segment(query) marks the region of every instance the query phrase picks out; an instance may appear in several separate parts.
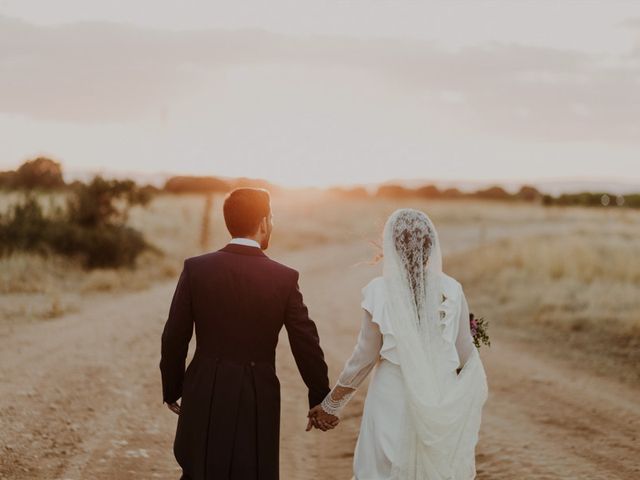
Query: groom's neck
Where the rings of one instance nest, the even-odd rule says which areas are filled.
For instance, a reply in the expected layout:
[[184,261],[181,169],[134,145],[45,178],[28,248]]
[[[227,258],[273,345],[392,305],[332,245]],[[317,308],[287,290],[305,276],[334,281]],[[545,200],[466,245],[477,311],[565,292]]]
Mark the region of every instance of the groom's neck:
[[260,244],[262,243],[262,237],[259,235],[246,235],[238,238],[244,238],[246,239],[253,240]]

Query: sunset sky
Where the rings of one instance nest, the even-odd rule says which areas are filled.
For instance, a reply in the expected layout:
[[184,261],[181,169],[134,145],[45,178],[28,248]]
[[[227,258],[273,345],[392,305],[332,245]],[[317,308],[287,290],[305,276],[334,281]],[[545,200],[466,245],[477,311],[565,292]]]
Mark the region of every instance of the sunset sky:
[[65,0],[0,0],[0,169],[14,168],[23,160],[43,153],[60,160],[67,171],[173,173],[260,177],[288,186],[371,183],[393,179],[508,181],[560,179],[619,180],[640,185],[640,2],[604,1],[508,2],[295,1],[241,2],[133,0],[123,1]]

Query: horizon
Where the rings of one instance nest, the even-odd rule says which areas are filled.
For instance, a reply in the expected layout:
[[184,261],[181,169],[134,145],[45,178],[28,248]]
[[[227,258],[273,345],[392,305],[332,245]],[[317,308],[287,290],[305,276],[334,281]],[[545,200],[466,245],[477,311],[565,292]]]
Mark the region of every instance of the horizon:
[[[514,193],[521,187],[526,185],[535,187],[543,193],[555,195],[566,193],[575,193],[583,191],[598,191],[617,194],[630,194],[640,192],[640,182],[631,181],[621,178],[600,179],[581,177],[547,178],[535,180],[521,179],[493,179],[485,180],[463,179],[411,178],[391,178],[378,182],[362,182],[331,184],[287,184],[279,183],[267,177],[243,177],[259,181],[266,181],[275,186],[287,189],[314,190],[325,190],[333,188],[354,188],[363,187],[369,189],[375,188],[381,185],[400,185],[411,188],[427,185],[434,185],[440,188],[457,188],[464,192],[470,192],[480,188],[499,186],[510,192]],[[95,175],[101,175],[107,178],[130,178],[139,183],[147,183],[160,188],[168,178],[179,176],[209,177],[216,177],[224,179],[236,179],[241,177],[219,175],[214,172],[202,175],[179,172],[140,172],[128,170],[94,169],[81,170],[77,169],[67,170],[61,161],[65,181],[70,182],[76,180],[86,181]]]
[[191,175],[262,178],[287,187],[376,184],[394,179],[434,178],[436,182],[544,183],[582,178],[589,182],[640,184],[640,126],[636,107],[640,102],[640,7],[621,2],[580,5],[567,1],[550,4],[414,4],[407,2],[369,6],[361,1],[325,3],[276,1],[268,7],[191,1],[186,9],[167,2],[140,1],[135,7],[91,1],[65,0],[46,7],[33,0],[5,0],[0,6],[0,129],[10,133],[0,147],[0,169],[10,169],[22,159],[43,155],[62,160],[67,171],[132,170],[143,176],[178,171]]

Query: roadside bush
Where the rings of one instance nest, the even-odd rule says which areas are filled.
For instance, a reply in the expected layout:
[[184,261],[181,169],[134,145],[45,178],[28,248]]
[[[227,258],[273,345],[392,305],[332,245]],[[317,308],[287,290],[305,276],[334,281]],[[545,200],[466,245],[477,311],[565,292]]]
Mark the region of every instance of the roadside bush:
[[129,209],[136,204],[146,205],[150,198],[148,190],[141,190],[131,181],[105,180],[97,176],[90,184],[76,184],[68,199],[66,209],[56,208],[50,215],[45,216],[41,205],[35,195],[28,193],[21,202],[13,206],[6,215],[0,217],[0,254],[5,255],[17,250],[32,251],[43,254],[55,253],[71,257],[80,257],[87,268],[133,266],[138,256],[147,249],[159,253],[158,249],[147,242],[141,233],[126,225]]
[[8,254],[15,250],[25,250],[43,253],[47,251],[47,244],[46,237],[50,228],[51,220],[45,218],[41,206],[34,195],[27,195],[22,203],[19,203],[12,206],[5,218],[2,218],[0,222],[0,254]]
[[93,228],[89,228],[67,223],[58,223],[52,225],[48,239],[53,250],[57,253],[69,256],[81,256],[87,268],[131,266],[135,265],[136,258],[144,251],[148,249],[154,249],[146,241],[141,233],[130,227],[122,225],[103,225]]
[[147,205],[152,197],[150,190],[145,188],[140,188],[131,180],[107,180],[97,175],[89,184],[79,183],[73,187],[73,194],[68,198],[67,205],[68,221],[86,227],[96,227],[102,225],[123,225],[127,222],[130,208],[136,205]]

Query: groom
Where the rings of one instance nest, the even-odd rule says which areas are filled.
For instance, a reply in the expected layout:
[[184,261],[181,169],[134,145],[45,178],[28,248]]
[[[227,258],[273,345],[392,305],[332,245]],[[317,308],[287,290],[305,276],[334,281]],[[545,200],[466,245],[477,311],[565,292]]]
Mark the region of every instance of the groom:
[[[241,188],[230,193],[224,201],[224,219],[233,240],[221,250],[186,259],[172,301],[162,336],[161,369],[164,402],[179,416],[174,444],[174,454],[183,471],[182,479],[278,480],[279,454],[280,386],[275,369],[275,352],[280,330],[285,325],[296,364],[307,387],[310,408],[318,405],[329,391],[327,370],[315,323],[310,319],[298,285],[298,272],[268,258],[263,252],[268,246],[272,229],[272,217],[269,192],[261,189]],[[185,373],[185,361],[194,326],[196,333],[196,352]],[[308,427],[315,422],[312,415]]]

